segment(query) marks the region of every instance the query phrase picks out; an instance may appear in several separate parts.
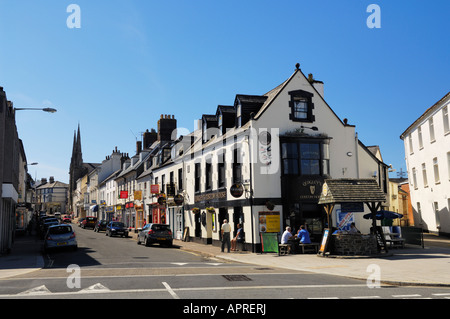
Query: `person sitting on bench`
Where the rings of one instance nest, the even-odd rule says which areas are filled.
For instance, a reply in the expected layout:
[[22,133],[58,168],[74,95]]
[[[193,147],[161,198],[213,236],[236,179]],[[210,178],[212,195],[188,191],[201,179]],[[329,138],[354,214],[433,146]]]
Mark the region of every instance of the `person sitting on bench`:
[[303,244],[311,244],[310,235],[309,237],[309,232],[306,230],[304,225],[301,225],[299,230],[297,236],[300,240],[300,243]]

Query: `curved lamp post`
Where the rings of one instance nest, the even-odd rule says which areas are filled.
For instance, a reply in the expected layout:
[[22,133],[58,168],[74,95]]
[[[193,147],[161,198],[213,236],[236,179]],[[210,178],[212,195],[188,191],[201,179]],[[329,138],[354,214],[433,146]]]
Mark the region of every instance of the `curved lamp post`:
[[26,110],[39,110],[50,113],[54,113],[58,111],[57,110],[52,108],[14,108],[15,111]]

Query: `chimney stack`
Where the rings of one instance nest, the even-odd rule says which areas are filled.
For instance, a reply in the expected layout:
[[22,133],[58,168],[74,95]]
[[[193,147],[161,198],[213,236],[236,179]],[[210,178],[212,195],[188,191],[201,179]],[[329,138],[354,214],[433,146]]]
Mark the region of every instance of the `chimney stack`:
[[315,80],[313,76],[314,75],[310,73],[308,76],[308,81],[318,92],[322,97],[323,99],[324,97],[324,83],[321,81]]
[[50,176],[49,181],[50,183],[54,183],[54,177],[52,176]]
[[142,143],[141,141],[137,141],[136,144],[136,155],[139,155],[141,153],[142,149]]
[[175,131],[177,127],[177,122],[174,116],[175,115],[164,115],[162,114],[160,119],[158,122],[158,136],[157,134],[158,141],[163,142],[167,142],[171,141],[176,138],[176,135],[172,136],[173,133],[177,133],[173,131]]
[[154,142],[158,140],[158,136],[157,132],[153,129],[152,128],[150,133],[148,130],[148,128],[144,134],[143,141],[143,148],[145,149],[149,149]]

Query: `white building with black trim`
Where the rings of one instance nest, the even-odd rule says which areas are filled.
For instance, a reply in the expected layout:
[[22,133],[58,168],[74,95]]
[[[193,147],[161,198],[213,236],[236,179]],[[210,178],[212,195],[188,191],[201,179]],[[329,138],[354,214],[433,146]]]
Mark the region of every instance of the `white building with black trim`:
[[[155,178],[157,173],[160,184],[163,175],[166,183],[172,171],[174,177],[183,176],[182,188],[175,193],[183,195],[184,225],[188,230],[186,234],[191,240],[217,245],[221,242],[220,227],[223,220],[228,218],[234,232],[241,223],[245,234],[246,249],[259,250],[260,242],[260,232],[269,231],[282,232],[287,224],[297,231],[300,225],[307,224],[313,240],[320,240],[327,221],[326,214],[318,202],[324,180],[344,178],[375,178],[383,192],[388,193],[388,166],[375,156],[359,140],[354,126],[339,118],[324,99],[323,82],[314,80],[311,74],[306,78],[298,64],[293,74],[280,85],[263,95],[236,95],[232,105],[219,105],[214,113],[202,115],[198,128],[187,137],[180,138],[172,144],[171,161],[154,170]],[[340,227],[351,220],[356,222],[360,231],[368,233],[371,223],[361,217],[370,210],[363,206],[342,208],[336,205],[332,218],[333,227]]]

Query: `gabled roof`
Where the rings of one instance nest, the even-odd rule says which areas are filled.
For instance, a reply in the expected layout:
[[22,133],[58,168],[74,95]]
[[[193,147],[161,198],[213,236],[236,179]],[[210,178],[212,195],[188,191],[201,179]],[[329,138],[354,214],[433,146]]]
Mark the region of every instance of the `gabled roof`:
[[232,106],[218,105],[216,113],[216,116],[220,115],[219,114],[219,110],[222,114],[226,113],[235,114],[236,112],[234,106]]
[[375,179],[329,179],[324,181],[322,192],[318,203],[321,204],[343,203],[360,202],[382,202],[386,201],[386,197],[384,193],[378,185]]

